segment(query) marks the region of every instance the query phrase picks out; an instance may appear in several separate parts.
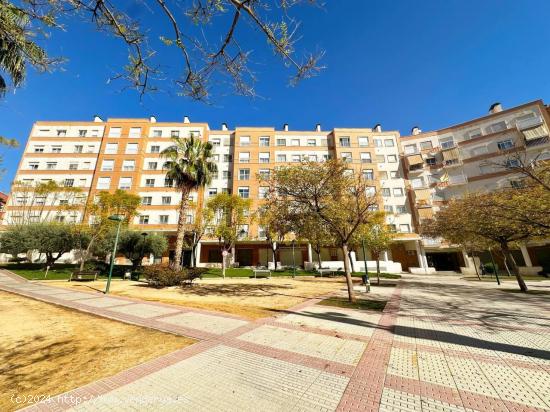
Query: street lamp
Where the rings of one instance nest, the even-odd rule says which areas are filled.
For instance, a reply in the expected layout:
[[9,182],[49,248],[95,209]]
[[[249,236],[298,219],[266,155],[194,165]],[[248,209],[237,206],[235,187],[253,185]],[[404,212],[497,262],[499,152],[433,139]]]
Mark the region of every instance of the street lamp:
[[493,269],[496,279],[498,285],[500,285],[500,280],[498,274],[498,270],[496,266],[494,258],[490,247],[489,250],[489,251],[491,259],[493,265]]
[[296,241],[293,239],[291,243],[292,244],[292,248],[293,266],[293,278],[297,277],[296,276],[296,271],[295,254],[295,245]]
[[111,257],[109,273],[106,288],[104,293],[107,294],[109,291],[112,275],[114,265],[114,261],[117,249],[117,247],[120,231],[121,224],[124,219],[124,216],[118,215],[113,215],[108,217],[109,220],[116,221],[118,222],[117,230],[114,244],[113,251]]
[[366,287],[366,291],[369,292],[370,290],[370,282],[368,274],[367,263],[367,258],[365,244],[365,240],[363,237],[362,242],[362,248],[364,260],[364,265],[365,271],[364,282]]

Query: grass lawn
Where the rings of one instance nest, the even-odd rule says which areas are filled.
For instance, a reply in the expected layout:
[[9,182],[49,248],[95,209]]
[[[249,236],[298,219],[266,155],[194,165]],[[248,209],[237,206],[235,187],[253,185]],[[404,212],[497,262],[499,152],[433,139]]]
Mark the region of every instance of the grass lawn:
[[177,336],[94,316],[5,292],[0,292],[0,375],[0,411],[12,411],[25,405],[14,405],[10,398],[14,395],[55,395],[117,373],[146,361],[182,348],[195,342],[191,339]]
[[[252,319],[272,316],[275,312],[287,309],[308,299],[322,297],[330,293],[346,289],[344,278],[315,278],[299,277],[295,279],[284,277],[274,277],[270,279],[209,278],[197,281],[191,288],[172,287],[161,289],[150,288],[143,282],[115,280],[111,285],[111,294],[167,303],[197,308],[230,313]],[[94,282],[77,282],[55,281],[49,282],[50,285],[68,288],[75,290],[105,290],[105,280],[99,280]]]
[[325,299],[316,304],[320,305],[329,306],[344,308],[370,310],[381,311],[385,308],[387,301],[385,300],[377,300],[357,299],[354,303],[349,302],[347,298],[343,297],[330,297],[332,298]]

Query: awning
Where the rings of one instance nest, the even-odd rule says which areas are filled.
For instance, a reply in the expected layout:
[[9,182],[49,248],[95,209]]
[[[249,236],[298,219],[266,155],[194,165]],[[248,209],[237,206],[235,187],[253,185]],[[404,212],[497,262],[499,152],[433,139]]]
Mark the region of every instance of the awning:
[[433,218],[434,215],[433,208],[429,207],[430,208],[418,208],[418,212],[420,220],[421,219],[429,219]]
[[419,164],[423,164],[424,162],[422,157],[420,154],[417,154],[409,156],[406,158],[409,166],[417,165]]
[[455,148],[451,149],[442,151],[444,161],[447,161],[451,160],[460,159],[459,149],[458,148]]
[[523,130],[522,131],[527,141],[533,140],[548,136],[548,130],[547,130],[545,125],[541,125],[539,126],[531,129]]
[[415,195],[415,199],[417,202],[422,201],[427,201],[431,199],[432,191],[431,189],[427,188],[423,189],[419,189],[414,191]]

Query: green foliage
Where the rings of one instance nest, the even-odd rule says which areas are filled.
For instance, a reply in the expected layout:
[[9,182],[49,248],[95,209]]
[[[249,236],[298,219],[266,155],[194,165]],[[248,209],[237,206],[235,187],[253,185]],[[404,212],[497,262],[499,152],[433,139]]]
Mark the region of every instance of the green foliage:
[[150,287],[161,288],[175,286],[181,286],[188,278],[188,272],[183,269],[177,269],[164,265],[151,265],[143,267],[143,275]]
[[134,270],[140,265],[143,257],[150,254],[157,256],[161,256],[166,250],[168,246],[168,242],[165,236],[153,233],[149,233],[144,237],[141,232],[133,231],[126,231],[121,234],[118,245],[118,251],[131,261]]
[[17,255],[25,253],[30,249],[30,243],[28,239],[25,234],[24,227],[16,225],[17,226],[8,226],[6,231],[0,234],[0,252],[10,254],[15,258],[17,258]]
[[251,206],[251,200],[242,198],[236,195],[225,193],[221,193],[209,199],[205,207],[211,211],[215,221],[213,231],[213,235],[218,238],[224,250],[228,250],[233,246],[236,241],[242,237],[241,233],[242,225],[249,223],[249,219],[247,213]]

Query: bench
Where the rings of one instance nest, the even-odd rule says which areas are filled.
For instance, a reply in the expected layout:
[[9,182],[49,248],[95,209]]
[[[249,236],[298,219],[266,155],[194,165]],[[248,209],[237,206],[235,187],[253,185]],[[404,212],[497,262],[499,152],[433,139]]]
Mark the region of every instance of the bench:
[[256,279],[258,274],[262,276],[263,277],[262,275],[268,275],[265,277],[269,278],[271,277],[271,270],[267,269],[255,269],[253,270],[254,276]]
[[97,277],[99,273],[98,271],[74,271],[76,272],[72,272],[69,281],[83,281],[88,280],[93,281],[97,280]]
[[342,271],[342,268],[334,269],[327,268],[323,268],[321,269],[317,269],[317,271],[320,275],[322,278],[323,274],[327,274],[329,277],[334,276],[339,276],[341,271]]

